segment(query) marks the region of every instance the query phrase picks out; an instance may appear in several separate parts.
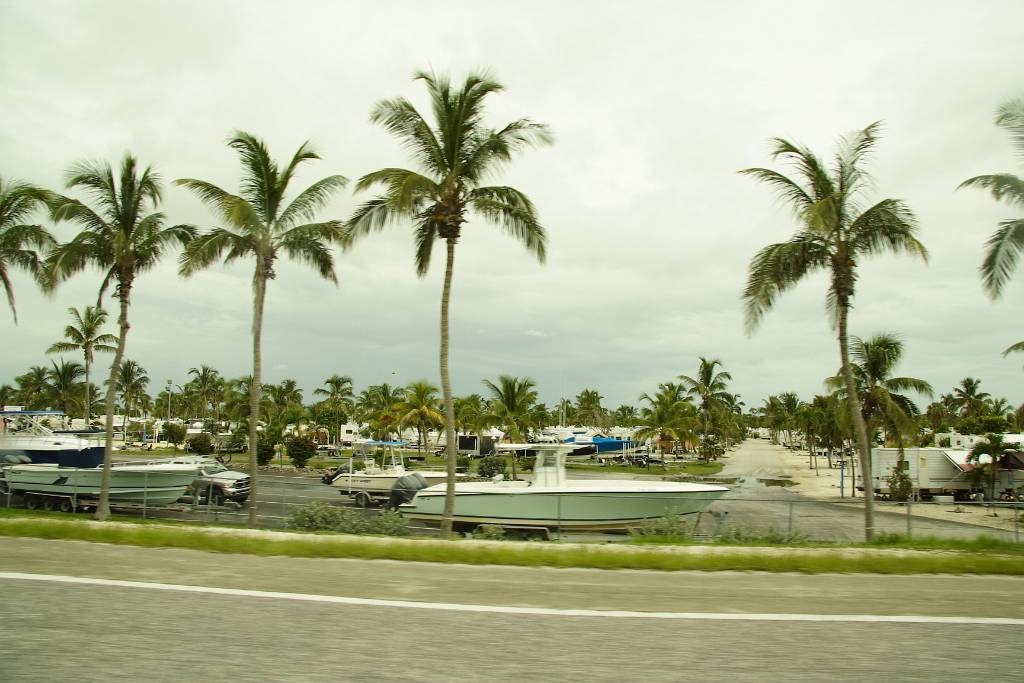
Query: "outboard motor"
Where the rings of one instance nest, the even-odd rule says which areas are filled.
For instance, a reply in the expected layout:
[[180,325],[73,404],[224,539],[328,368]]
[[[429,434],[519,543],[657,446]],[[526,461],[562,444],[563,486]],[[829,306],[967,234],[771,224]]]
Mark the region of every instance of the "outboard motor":
[[346,463],[333,470],[328,472],[320,480],[325,484],[330,485],[340,476],[344,474],[348,474],[350,465]]
[[410,502],[415,496],[418,491],[427,487],[428,483],[421,473],[417,472],[410,472],[398,478],[392,487],[388,503],[388,508],[395,509],[401,504]]

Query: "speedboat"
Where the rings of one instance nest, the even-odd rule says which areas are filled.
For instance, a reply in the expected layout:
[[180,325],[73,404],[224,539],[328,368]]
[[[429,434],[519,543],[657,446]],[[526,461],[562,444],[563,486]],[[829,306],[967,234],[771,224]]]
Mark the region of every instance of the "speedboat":
[[[103,467],[62,467],[53,463],[11,465],[0,470],[0,479],[12,493],[26,495],[28,501],[58,497],[73,501],[75,506],[99,498]],[[117,463],[110,468],[110,505],[129,504],[164,505],[175,502],[185,494],[187,488],[196,477],[199,468],[195,465],[165,463],[147,464]]]
[[[406,444],[401,441],[370,441],[356,441],[354,450],[362,452],[365,456],[361,469],[356,469],[353,457],[348,462],[328,473],[322,478],[323,482],[339,489],[341,495],[354,497],[359,504],[366,506],[373,502],[389,499],[399,480],[405,481],[406,475],[414,474],[428,486],[447,482],[447,472],[443,470],[412,470],[406,469],[401,453],[395,449]],[[387,463],[378,465],[372,456],[372,451],[377,449],[385,450]]]
[[[669,514],[693,514],[701,511],[730,490],[724,486],[679,482],[602,479],[569,480],[566,476],[565,455],[573,450],[572,444],[501,444],[498,449],[515,452],[537,452],[532,481],[506,481],[499,475],[488,482],[456,483],[453,521],[457,528],[471,528],[481,524],[491,524],[515,527],[542,527],[581,531],[625,531]],[[433,524],[441,522],[446,492],[446,485],[434,485],[418,491],[410,502],[401,505],[397,508],[407,518]]]
[[95,467],[103,462],[104,446],[97,441],[84,438],[79,434],[56,432],[42,423],[46,419],[65,416],[62,411],[13,411],[0,411],[3,428],[0,432],[0,462],[22,462],[26,459],[33,464],[56,464],[66,467]]

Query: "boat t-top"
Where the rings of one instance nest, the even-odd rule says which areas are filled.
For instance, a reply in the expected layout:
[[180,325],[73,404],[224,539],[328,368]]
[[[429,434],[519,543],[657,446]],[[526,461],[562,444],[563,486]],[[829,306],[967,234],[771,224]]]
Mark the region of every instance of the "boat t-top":
[[1,410],[0,415],[0,463],[15,464],[57,464],[63,467],[95,467],[103,462],[103,444],[74,433],[55,432],[47,423],[52,419],[65,417],[64,411],[40,410]]

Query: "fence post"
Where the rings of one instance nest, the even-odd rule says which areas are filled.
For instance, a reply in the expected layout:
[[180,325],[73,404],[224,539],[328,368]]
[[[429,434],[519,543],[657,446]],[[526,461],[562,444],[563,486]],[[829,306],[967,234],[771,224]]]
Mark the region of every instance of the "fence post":
[[908,499],[906,502],[906,523],[907,537],[909,540],[912,536],[912,502]]
[[215,512],[213,509],[213,482],[211,481],[208,485],[207,510],[208,515],[208,520],[212,518],[216,519]]
[[1014,519],[1014,529],[1015,543],[1020,543],[1020,524],[1019,511],[1020,507],[1019,503],[1015,502],[1014,507],[1015,514]]
[[144,474],[144,480],[143,503],[143,519],[146,519],[146,516],[148,504],[148,469]]
[[557,530],[558,540],[560,543],[562,539],[561,524],[561,506],[562,498],[561,494],[556,495],[557,513]]
[[793,501],[789,501],[788,518],[788,530],[787,535],[792,538],[793,532],[793,518],[794,510],[793,505],[794,505]]

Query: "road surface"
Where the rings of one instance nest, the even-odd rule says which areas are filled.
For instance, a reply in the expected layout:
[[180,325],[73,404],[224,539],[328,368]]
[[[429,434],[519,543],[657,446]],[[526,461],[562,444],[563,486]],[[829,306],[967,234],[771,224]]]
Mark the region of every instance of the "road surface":
[[[26,681],[577,681],[924,681],[970,679],[1017,681],[1024,662],[1024,652],[1013,644],[1024,622],[1024,579],[1000,577],[913,576],[909,577],[575,570],[470,566],[327,559],[270,558],[32,539],[0,539],[0,585],[4,585],[4,632],[0,645],[0,679],[10,683]],[[71,583],[71,577],[146,583],[140,585]],[[971,623],[971,618],[1016,620],[1010,623]],[[429,610],[375,601],[411,601]],[[892,616],[915,616],[917,621],[891,622]],[[563,610],[598,610],[602,613],[567,613]]]

